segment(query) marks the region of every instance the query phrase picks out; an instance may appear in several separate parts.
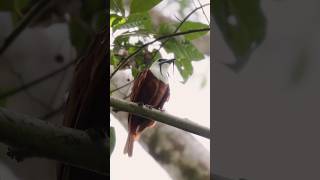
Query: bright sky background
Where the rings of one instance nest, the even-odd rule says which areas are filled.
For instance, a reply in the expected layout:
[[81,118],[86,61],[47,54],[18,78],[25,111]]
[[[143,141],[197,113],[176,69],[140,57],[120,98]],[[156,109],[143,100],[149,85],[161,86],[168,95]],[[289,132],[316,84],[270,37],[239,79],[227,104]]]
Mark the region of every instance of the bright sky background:
[[[164,105],[164,109],[169,113],[183,118],[184,117],[193,120],[202,125],[210,128],[210,60],[208,56],[206,59],[197,62],[193,62],[194,72],[186,84],[180,83],[181,78],[176,68],[173,74],[170,72],[171,79],[170,80],[170,100]],[[111,115],[111,126],[115,127],[116,133],[116,146],[110,160],[111,166],[111,179],[126,180],[132,179],[147,180],[172,180],[164,169],[147,153],[143,149],[136,141],[134,148],[133,156],[130,158],[123,154],[123,151],[128,133],[120,123]],[[176,3],[173,3],[168,7],[165,0],[156,7],[162,10],[164,15],[167,15],[173,18],[177,14],[169,14],[172,12],[177,12],[179,8]],[[210,149],[210,140],[194,135],[209,151]],[[190,19],[199,21],[207,24],[207,21],[203,15],[201,9],[198,13],[200,19],[196,19],[197,15],[196,15]],[[210,17],[210,9],[208,6],[205,10],[207,16]],[[194,4],[190,4],[190,9],[186,11],[189,12],[195,8]],[[210,2],[211,1],[204,0],[199,1],[203,4]],[[202,82],[206,82],[205,86],[201,87]],[[196,0],[194,2],[198,5],[198,1]]]

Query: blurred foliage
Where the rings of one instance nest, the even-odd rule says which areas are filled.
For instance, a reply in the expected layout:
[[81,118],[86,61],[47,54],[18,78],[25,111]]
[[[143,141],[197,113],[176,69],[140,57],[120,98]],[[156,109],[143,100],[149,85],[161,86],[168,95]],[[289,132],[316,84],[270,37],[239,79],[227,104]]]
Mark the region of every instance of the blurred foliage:
[[71,19],[69,22],[69,27],[71,39],[72,44],[75,46],[78,52],[83,52],[83,51],[87,46],[92,38],[92,35],[96,32],[102,29],[105,24],[106,26],[106,21],[105,16],[106,18],[105,6],[104,1],[100,0],[89,0],[91,1],[85,0],[87,1],[80,1],[82,2],[80,10],[80,17],[75,15],[71,17]]
[[130,13],[133,14],[137,13],[146,12],[153,8],[155,6],[163,0],[146,0],[148,1],[144,0],[132,0],[130,8]]
[[110,157],[115,147],[116,139],[115,131],[114,127],[110,127]]
[[[0,107],[5,107],[7,102],[7,99],[5,98],[1,98],[0,101]],[[7,91],[4,91],[3,87],[1,90],[0,88],[0,94],[4,93],[5,92]]]
[[216,0],[211,9],[215,20],[223,35],[228,45],[231,49],[235,56],[237,61],[233,64],[229,64],[228,66],[235,71],[239,71],[246,64],[249,59],[250,55],[254,49],[258,47],[265,38],[266,30],[266,20],[264,16],[260,7],[260,0],[248,0],[244,2],[236,0]]
[[[38,26],[49,25],[60,22],[64,22],[68,24],[69,28],[71,42],[76,49],[78,53],[82,53],[85,50],[94,34],[101,29],[106,26],[106,1],[100,0],[69,0],[67,1],[55,1],[49,5],[51,5],[46,12],[32,22],[32,26]],[[13,25],[17,26],[24,16],[34,6],[42,0],[0,0],[0,11],[10,12],[13,21]]]
[[310,62],[310,58],[308,53],[307,51],[307,47],[303,47],[305,48],[302,48],[298,55],[298,56],[293,66],[290,78],[292,79],[290,80],[292,84],[297,84],[301,83],[302,80],[306,77],[307,71],[309,67]]
[[17,24],[22,18],[23,16],[32,5],[33,4],[37,1],[35,0],[1,0],[0,3],[0,11],[4,11],[9,12],[11,13],[12,21],[13,19],[13,24]]
[[[110,63],[115,66],[118,66],[126,57],[139,49],[139,47],[151,39],[155,39],[163,36],[167,36],[175,33],[176,28],[181,24],[179,23],[168,23],[157,25],[157,26],[153,24],[149,11],[162,1],[160,0],[152,0],[148,1],[140,0],[132,0],[128,8],[129,15],[125,17],[124,13],[125,9],[121,0],[116,0],[111,2],[110,27],[113,32],[120,30],[125,31],[115,36]],[[204,55],[191,43],[191,41],[200,37],[208,33],[209,32],[198,32],[196,33],[188,34],[181,36],[172,37],[167,40],[162,41],[163,48],[169,53],[173,53],[176,59],[176,65],[183,79],[183,83],[187,82],[188,78],[192,75],[193,71],[192,61],[196,61],[204,59]],[[132,66],[132,74],[135,76],[154,61],[160,57],[159,53],[157,53],[158,48],[149,49],[144,47],[134,58],[134,63]],[[196,22],[186,20],[181,26],[178,32],[183,32],[198,29],[208,28],[208,25]],[[121,58],[114,55],[121,51],[125,50],[127,54]],[[133,42],[129,40],[134,38],[138,39]],[[186,1],[181,1],[182,3]]]
[[[180,29],[182,32],[185,31],[191,31],[189,30],[197,29],[208,28],[208,25],[201,23],[197,22],[187,21],[181,25]],[[186,34],[185,37],[187,40],[193,40],[198,38],[208,33],[206,32],[196,32],[198,33]]]

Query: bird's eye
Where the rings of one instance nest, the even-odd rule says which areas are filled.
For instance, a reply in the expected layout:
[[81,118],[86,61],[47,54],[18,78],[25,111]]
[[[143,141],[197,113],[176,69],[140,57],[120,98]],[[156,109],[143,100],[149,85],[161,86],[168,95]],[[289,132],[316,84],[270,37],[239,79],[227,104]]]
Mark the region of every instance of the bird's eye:
[[163,59],[159,59],[159,62],[163,62],[165,60]]

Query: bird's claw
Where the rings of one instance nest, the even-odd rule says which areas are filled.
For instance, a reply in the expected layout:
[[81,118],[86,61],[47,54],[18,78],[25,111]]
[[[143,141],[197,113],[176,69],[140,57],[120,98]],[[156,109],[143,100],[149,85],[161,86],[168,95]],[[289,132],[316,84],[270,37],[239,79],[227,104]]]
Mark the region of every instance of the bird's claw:
[[150,105],[146,104],[145,104],[146,107],[150,109],[154,108]]

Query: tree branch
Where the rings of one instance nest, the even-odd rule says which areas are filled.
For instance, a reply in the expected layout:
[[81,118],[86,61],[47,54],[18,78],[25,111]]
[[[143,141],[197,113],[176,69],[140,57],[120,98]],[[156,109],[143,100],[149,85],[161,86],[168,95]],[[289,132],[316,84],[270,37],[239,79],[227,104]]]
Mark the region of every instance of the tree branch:
[[109,156],[109,144],[107,139],[90,136],[86,132],[74,129],[63,127],[58,127],[44,121],[26,116],[21,114],[13,113],[0,107],[0,141],[14,148],[13,153],[17,152],[20,154],[10,154],[14,156],[23,156],[18,158],[22,159],[35,156],[38,157],[43,157],[60,161],[70,165],[94,171],[102,174],[107,175],[107,171],[108,163],[107,159]]
[[110,97],[110,106],[114,107],[117,111],[124,111],[140,116],[152,119],[175,127],[198,135],[203,137],[210,138],[210,129],[207,128],[199,125],[187,119],[183,119],[160,111],[155,109],[151,109],[147,107],[142,107],[132,102],[130,102],[122,100],[112,97]]

